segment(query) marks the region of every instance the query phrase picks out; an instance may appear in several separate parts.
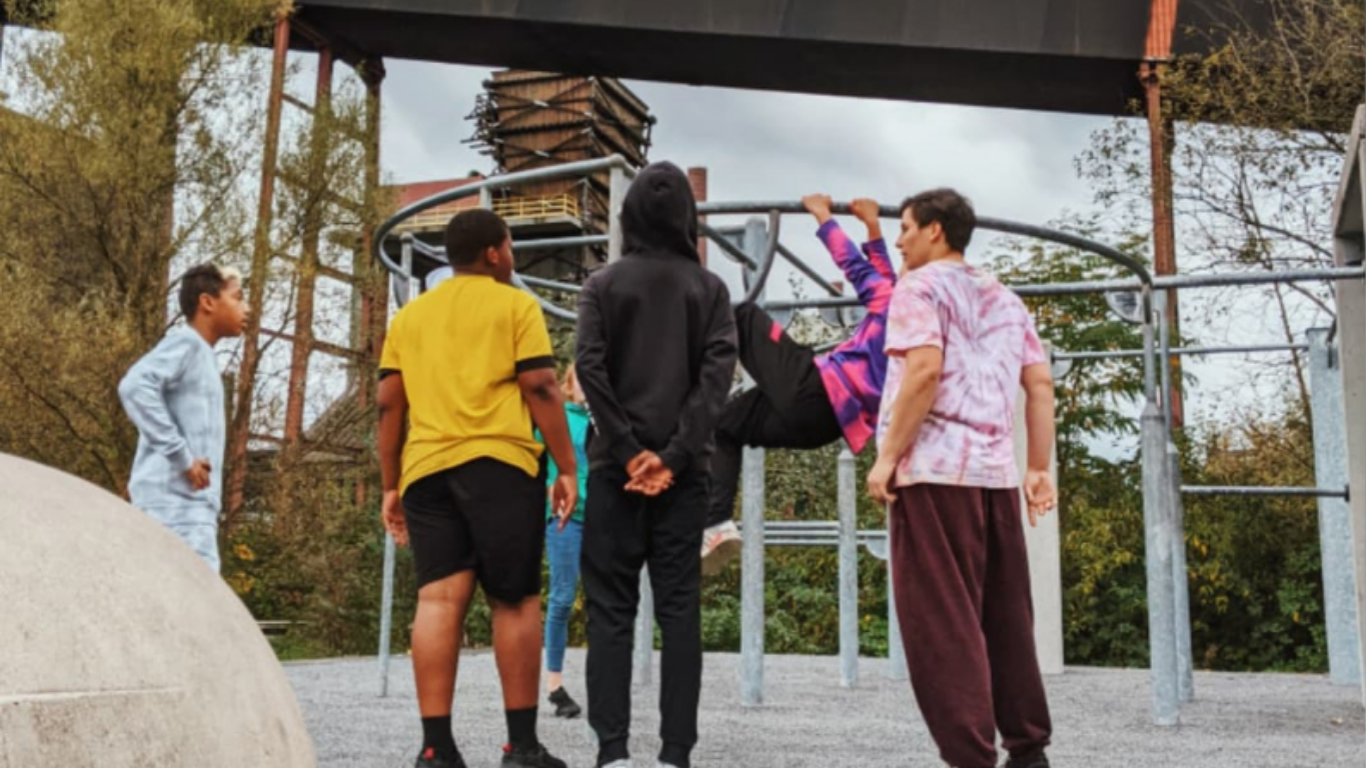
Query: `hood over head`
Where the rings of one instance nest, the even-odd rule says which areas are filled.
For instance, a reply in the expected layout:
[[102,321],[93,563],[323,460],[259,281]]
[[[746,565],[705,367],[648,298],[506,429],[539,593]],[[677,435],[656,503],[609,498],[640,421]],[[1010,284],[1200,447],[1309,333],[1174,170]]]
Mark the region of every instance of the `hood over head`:
[[697,216],[695,199],[686,174],[673,163],[659,162],[646,166],[632,182],[624,201],[621,216],[624,256],[675,256],[700,261],[696,246],[697,238]]

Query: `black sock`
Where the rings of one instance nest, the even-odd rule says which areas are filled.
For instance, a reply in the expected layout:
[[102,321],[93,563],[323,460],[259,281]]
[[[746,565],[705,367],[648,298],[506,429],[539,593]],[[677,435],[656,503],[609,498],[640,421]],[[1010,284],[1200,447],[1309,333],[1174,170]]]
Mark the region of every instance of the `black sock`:
[[529,708],[516,710],[505,710],[510,745],[514,748],[527,749],[535,747],[538,743],[536,729],[538,708],[533,706]]
[[421,718],[424,734],[423,753],[429,749],[433,750],[436,757],[447,759],[457,757],[459,753],[453,738],[450,715]]

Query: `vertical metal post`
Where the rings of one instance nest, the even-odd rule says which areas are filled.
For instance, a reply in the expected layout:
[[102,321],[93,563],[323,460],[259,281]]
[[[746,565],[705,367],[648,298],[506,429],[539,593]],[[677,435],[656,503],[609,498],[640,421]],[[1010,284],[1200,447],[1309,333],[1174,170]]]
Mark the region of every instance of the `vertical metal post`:
[[1170,348],[1170,324],[1167,320],[1167,294],[1161,293],[1155,295],[1161,365],[1160,370],[1163,424],[1165,440],[1166,484],[1173,531],[1172,544],[1174,619],[1179,697],[1182,702],[1193,700],[1193,663],[1189,601],[1189,583],[1184,532],[1184,506],[1181,494],[1181,478],[1180,455],[1173,435],[1175,403]]
[[[1331,680],[1337,684],[1360,684],[1362,675],[1352,558],[1352,536],[1350,508],[1347,499],[1320,497],[1318,503],[1327,644]],[[1342,373],[1334,349],[1329,345],[1327,328],[1308,331],[1312,417],[1316,485],[1321,488],[1347,487],[1348,483],[1345,419],[1342,392]]]
[[[396,565],[396,544],[392,536],[386,532],[383,564],[379,648],[380,685],[379,694],[381,698],[387,696],[390,664],[395,569]],[[412,234],[405,234],[401,241],[401,265],[404,276],[396,279],[396,298],[400,307],[412,299],[418,291],[417,282],[413,277],[413,259]]]
[[[1045,675],[1064,674],[1065,666],[1060,520],[1056,510],[1039,518],[1034,526],[1027,525],[1028,514],[1021,486],[1021,516],[1028,559],[1030,591],[1034,609],[1034,633],[1037,661],[1041,673]],[[1029,469],[1028,425],[1027,420],[1028,394],[1021,391],[1017,397],[1013,440],[1018,476],[1024,479]],[[1056,440],[1048,460],[1049,474],[1057,485],[1057,452]],[[1053,346],[1045,341],[1045,354],[1051,359]]]
[[1150,288],[1144,286],[1141,290],[1141,301],[1143,305],[1145,318],[1142,329],[1144,390],[1145,398],[1150,401],[1154,401],[1156,397],[1156,387],[1154,363],[1154,328],[1153,295]]
[[621,258],[623,245],[623,237],[620,218],[622,207],[628,186],[628,180],[623,167],[615,166],[610,170],[609,183],[608,249],[608,263],[614,262]]
[[742,487],[741,662],[741,702],[743,706],[760,706],[763,702],[765,599],[764,590],[765,576],[764,572],[765,451],[758,448],[745,448],[743,455]]
[[840,685],[845,688],[856,686],[858,678],[859,638],[858,615],[858,566],[856,465],[854,457],[847,447],[841,450],[837,463],[839,546],[838,576],[839,580],[839,619]]
[[1144,513],[1148,614],[1154,725],[1173,726],[1179,723],[1179,698],[1175,622],[1175,590],[1172,559],[1173,547],[1165,436],[1163,425],[1163,416],[1156,403],[1149,399],[1141,418],[1142,482]]
[[652,683],[652,665],[655,621],[653,594],[647,566],[641,570],[639,587],[640,591],[633,649],[633,682],[638,687],[649,687]]
[[380,671],[379,697],[386,697],[388,690],[391,644],[396,543],[392,536],[386,532],[385,539],[383,564],[381,622],[378,656]]
[[896,606],[894,576],[895,569],[891,535],[891,521],[889,513],[887,528],[888,533],[887,548],[887,591],[888,649],[888,665],[887,676],[890,681],[905,681],[909,677],[904,644],[899,621],[899,613]]
[[[1366,288],[1358,281],[1340,281],[1334,286],[1337,317],[1339,368],[1342,380],[1343,409],[1346,438],[1353,567],[1359,643],[1359,667],[1363,670],[1361,687],[1362,701],[1366,704],[1366,351]],[[1334,246],[1336,267],[1359,266],[1366,258],[1366,244],[1363,240],[1362,222],[1366,215],[1366,199],[1363,195],[1362,164],[1366,156],[1366,105],[1358,105],[1344,160],[1344,178],[1334,206]]]
[[479,207],[486,210],[492,209],[492,191],[490,187],[484,186],[479,191]]
[[1194,699],[1193,676],[1193,659],[1189,591],[1189,577],[1184,529],[1184,505],[1181,493],[1182,477],[1180,454],[1174,441],[1167,439],[1167,484],[1172,520],[1172,554],[1174,594],[1174,611],[1178,682],[1178,694],[1181,702],[1188,702]]

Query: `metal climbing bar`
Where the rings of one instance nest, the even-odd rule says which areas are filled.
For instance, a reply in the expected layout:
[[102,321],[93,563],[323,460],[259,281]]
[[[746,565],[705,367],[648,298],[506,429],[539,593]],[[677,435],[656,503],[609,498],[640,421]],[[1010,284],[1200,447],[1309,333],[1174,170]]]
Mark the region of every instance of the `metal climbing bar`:
[[[1051,228],[980,216],[976,222],[979,228],[1054,242],[1100,255],[1127,269],[1142,283],[1151,287],[1154,283],[1152,276],[1139,260],[1111,246],[1077,235]],[[803,214],[808,213],[800,202],[780,201],[758,201],[754,202],[707,202],[698,205],[698,215],[725,215],[760,214],[775,211],[782,214]],[[894,206],[880,206],[879,215],[885,218],[899,218],[900,210]],[[831,206],[831,212],[837,214],[852,214],[848,203],[837,203]]]
[[634,170],[625,158],[619,155],[613,155],[609,157],[570,163],[491,177],[439,193],[402,208],[387,219],[377,228],[373,241],[372,254],[391,274],[405,276],[401,265],[393,261],[386,251],[386,241],[397,226],[406,220],[432,208],[471,196],[480,196],[487,191],[568,176],[586,175],[601,170],[615,171],[628,177],[634,174]]
[[1348,487],[1336,488],[1261,486],[1202,486],[1182,485],[1180,491],[1185,494],[1211,496],[1219,495],[1234,496],[1277,497],[1275,496],[1349,499],[1349,491]]

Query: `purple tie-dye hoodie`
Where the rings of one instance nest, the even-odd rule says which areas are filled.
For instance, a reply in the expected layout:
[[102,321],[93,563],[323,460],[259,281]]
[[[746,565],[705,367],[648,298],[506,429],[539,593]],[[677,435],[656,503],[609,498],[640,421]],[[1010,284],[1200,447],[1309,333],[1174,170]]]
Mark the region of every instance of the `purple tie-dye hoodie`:
[[885,347],[887,313],[895,285],[895,276],[884,241],[879,239],[866,243],[861,252],[833,219],[820,226],[817,233],[856,292],[867,313],[849,339],[815,360],[834,411],[851,450],[857,454],[874,435],[887,366]]

